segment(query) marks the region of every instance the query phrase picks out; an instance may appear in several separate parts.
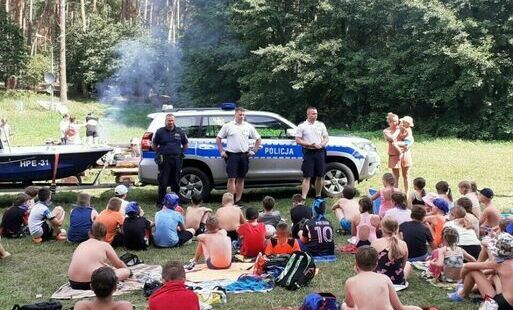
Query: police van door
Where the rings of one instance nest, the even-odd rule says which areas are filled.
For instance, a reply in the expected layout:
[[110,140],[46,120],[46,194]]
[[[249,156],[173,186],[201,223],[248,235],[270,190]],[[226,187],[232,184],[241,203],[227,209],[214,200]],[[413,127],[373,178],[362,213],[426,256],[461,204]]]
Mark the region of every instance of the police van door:
[[256,155],[250,162],[250,169],[247,176],[247,181],[271,181],[274,183],[280,181],[294,181],[301,177],[301,169],[302,157],[301,148],[297,146],[293,137],[287,137],[287,131],[290,127],[278,119],[271,116],[261,115],[253,115],[249,113],[246,116],[246,120],[254,126],[262,138],[262,143],[260,148]]

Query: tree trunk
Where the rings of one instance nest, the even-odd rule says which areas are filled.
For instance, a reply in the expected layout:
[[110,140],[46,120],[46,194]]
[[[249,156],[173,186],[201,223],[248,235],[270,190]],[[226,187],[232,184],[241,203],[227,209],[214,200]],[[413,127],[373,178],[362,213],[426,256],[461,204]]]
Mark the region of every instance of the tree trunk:
[[144,0],[144,21],[147,22],[147,18],[148,4],[148,0]]
[[92,12],[95,13],[96,13],[97,9],[97,0],[93,0],[92,8]]
[[61,103],[67,103],[67,96],[66,61],[66,4],[66,0],[60,0],[60,8],[59,6],[60,15],[60,66],[59,64],[60,70],[60,75],[59,73],[60,81],[60,99]]
[[86,11],[85,4],[85,0],[80,0],[81,9],[82,27],[83,32],[86,32],[87,28]]
[[5,0],[5,9],[6,13],[9,13],[10,12],[10,8],[9,3],[10,5],[10,0]]

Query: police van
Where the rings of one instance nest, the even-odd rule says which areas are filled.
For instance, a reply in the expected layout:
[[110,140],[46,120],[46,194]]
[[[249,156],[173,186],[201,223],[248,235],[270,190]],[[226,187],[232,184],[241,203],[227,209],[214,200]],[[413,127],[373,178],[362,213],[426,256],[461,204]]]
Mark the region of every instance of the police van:
[[[163,108],[163,112],[153,113],[148,115],[152,120],[141,141],[141,159],[139,167],[139,180],[144,184],[157,184],[158,167],[154,161],[156,154],[151,148],[151,142],[156,129],[165,126],[165,115],[172,112],[175,117],[175,125],[181,128],[188,136],[189,146],[184,158],[182,173],[179,183],[181,199],[189,200],[194,192],[206,198],[213,189],[226,189],[227,176],[225,162],[217,150],[216,137],[223,124],[233,120],[235,106],[231,104],[224,104],[219,108]],[[279,115],[271,112],[246,110],[246,121],[252,124],[261,136],[262,142],[260,148],[250,162],[250,168],[245,180],[245,188],[298,186],[302,181],[302,148],[295,143],[296,125]],[[323,196],[340,197],[344,187],[370,178],[376,174],[381,161],[374,144],[366,139],[355,137],[344,137],[330,136],[327,147],[326,170],[324,177]]]

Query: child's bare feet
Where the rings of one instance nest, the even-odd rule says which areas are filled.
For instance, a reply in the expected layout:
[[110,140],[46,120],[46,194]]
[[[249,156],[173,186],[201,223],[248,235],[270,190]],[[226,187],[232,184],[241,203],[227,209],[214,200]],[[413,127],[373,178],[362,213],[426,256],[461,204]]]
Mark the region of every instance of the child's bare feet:
[[10,254],[12,253],[10,253],[6,251],[5,251],[3,255],[2,254],[1,259],[4,259],[12,255]]

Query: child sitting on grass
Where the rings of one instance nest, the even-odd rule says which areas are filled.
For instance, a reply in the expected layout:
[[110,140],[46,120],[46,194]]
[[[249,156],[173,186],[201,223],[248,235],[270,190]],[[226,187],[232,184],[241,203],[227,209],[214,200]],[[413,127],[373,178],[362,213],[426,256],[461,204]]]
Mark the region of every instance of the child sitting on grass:
[[384,217],[386,212],[394,207],[394,204],[392,200],[392,193],[399,190],[393,186],[395,186],[395,179],[392,173],[385,173],[382,178],[383,187],[372,196],[371,199],[373,201],[379,198],[381,202],[380,207],[379,214],[380,218]]
[[275,200],[273,197],[269,196],[265,196],[262,201],[262,205],[264,210],[264,212],[259,213],[258,222],[262,222],[266,225],[270,225],[276,228],[276,226],[283,220],[279,211],[273,211],[273,209],[275,205]]
[[370,245],[373,241],[377,239],[376,232],[379,227],[380,223],[380,217],[373,214],[373,205],[371,200],[367,197],[362,197],[359,201],[360,210],[360,214],[356,215],[354,221],[352,224],[352,234],[356,236],[356,246],[359,247],[366,245]]
[[172,193],[173,194],[166,194],[164,199],[165,203],[163,204],[162,209],[155,214],[155,224],[154,243],[156,247],[165,248],[178,246],[182,246],[192,240],[196,232],[193,228],[186,229],[184,224],[185,220],[182,214],[175,210],[175,208],[178,204],[179,198],[176,194]]
[[426,194],[425,188],[426,182],[424,178],[420,177],[413,179],[413,181],[414,191],[409,195],[408,200],[408,207],[411,208],[415,205],[419,205],[424,206],[425,204],[423,197],[427,195]]
[[481,215],[481,210],[477,192],[477,185],[475,182],[471,181],[461,181],[458,185],[459,190],[460,194],[467,198],[471,201],[472,207],[472,212],[478,219]]
[[212,215],[212,210],[208,208],[201,206],[202,202],[202,198],[200,194],[194,193],[191,198],[191,205],[186,210],[185,221],[185,225],[186,229],[192,228],[196,230],[196,235],[202,234],[206,231],[205,226],[206,221]]
[[453,201],[452,192],[447,181],[438,181],[440,182],[436,183],[435,188],[437,192],[438,197],[443,199],[447,201],[449,210],[454,206]]
[[479,201],[484,205],[484,209],[482,213],[479,221],[480,227],[480,235],[483,236],[487,235],[498,225],[501,218],[501,212],[493,205],[492,201],[494,194],[493,190],[489,188],[484,188],[478,192]]
[[455,206],[458,206],[463,208],[466,212],[465,219],[471,223],[476,234],[479,238],[480,232],[479,218],[473,213],[472,201],[469,198],[465,197],[461,197],[456,201]]
[[445,223],[445,217],[449,210],[449,206],[447,201],[441,198],[436,198],[431,201],[425,201],[432,209],[432,215],[426,216],[425,222],[428,223],[434,240],[432,244],[436,247],[442,246],[443,241],[442,237],[443,227]]
[[98,215],[97,211],[90,205],[91,198],[89,194],[85,193],[79,193],[77,200],[77,204],[73,208],[70,214],[70,224],[68,232],[68,241],[75,243],[80,243],[88,239],[88,233],[94,221]]
[[71,288],[78,290],[89,290],[91,286],[92,273],[97,269],[111,264],[118,281],[123,281],[131,275],[131,271],[127,267],[124,262],[120,260],[117,254],[112,247],[112,246],[104,241],[106,236],[106,226],[100,222],[95,222],[92,226],[89,235],[89,239],[81,243],[74,251],[68,270],[68,276]]
[[[471,292],[475,285],[483,298],[492,298],[497,304],[499,310],[508,309],[513,309],[513,236],[506,233],[501,233],[496,238],[491,240],[489,246],[490,251],[493,257],[489,261],[465,263],[461,272],[461,277],[463,281],[463,289],[458,289],[453,293],[448,295],[449,299],[456,302],[463,301]],[[492,276],[488,277],[491,271]]]
[[401,239],[406,242],[408,249],[408,262],[425,261],[428,255],[428,251],[427,244],[432,244],[433,240],[430,229],[423,223],[426,213],[424,207],[419,205],[414,205],[411,212],[411,219],[413,220],[400,224],[399,229]]
[[246,211],[247,222],[241,225],[237,230],[241,243],[240,252],[244,257],[249,258],[257,257],[260,252],[264,252],[265,247],[265,243],[266,229],[264,224],[257,221],[258,217],[258,213],[257,209],[253,207],[249,207]]
[[396,220],[388,216],[385,216],[381,223],[383,230],[383,237],[372,242],[371,246],[378,252],[378,264],[375,271],[378,273],[388,276],[394,285],[405,285],[408,277],[411,271],[411,267],[408,261],[408,248],[406,243],[398,238],[398,224]]
[[312,256],[323,256],[334,255],[334,237],[333,228],[330,222],[325,216],[326,208],[326,202],[322,199],[318,198],[314,201],[313,208],[313,218],[306,221],[300,234],[302,245],[303,243],[302,249],[307,251]]
[[217,219],[215,216],[209,218],[206,223],[206,233],[199,235],[198,238],[199,243],[196,249],[196,252],[194,257],[186,267],[186,269],[192,269],[202,256],[204,256],[208,269],[227,269],[231,266],[232,254],[232,247],[230,238],[227,235],[225,230],[219,228],[219,224]]
[[399,225],[410,220],[411,218],[411,210],[407,208],[406,201],[406,197],[403,193],[399,192],[394,192],[392,195],[392,199],[394,203],[394,208],[389,210],[385,213],[385,216],[389,216],[396,220],[397,221]]
[[433,251],[432,254],[432,258],[428,264],[429,271],[434,278],[446,282],[457,282],[460,278],[460,273],[465,260],[473,262],[476,260],[459,246],[457,246],[459,236],[457,230],[451,227],[446,227],[443,231],[443,238],[444,246]]
[[7,209],[3,215],[2,220],[0,226],[0,235],[10,238],[20,238],[25,236],[25,228],[28,223],[29,211],[29,207],[27,203],[30,197],[24,193],[19,193],[13,201],[13,205]]
[[29,206],[29,211],[31,210],[32,206],[34,206],[36,202],[38,196],[38,192],[40,188],[40,187],[32,185],[30,186],[29,186],[24,189],[24,193],[28,195],[30,197],[28,201],[27,202],[28,208]]
[[112,245],[114,247],[119,246],[123,244],[122,232],[122,228],[125,218],[125,216],[120,212],[122,201],[116,197],[112,197],[108,202],[107,208],[100,213],[96,218],[95,222],[99,222],[105,225],[107,233],[106,236],[105,241]]
[[218,220],[220,228],[226,230],[229,238],[233,241],[237,241],[238,237],[237,230],[240,225],[245,223],[245,219],[243,215],[242,210],[238,207],[234,205],[234,197],[232,193],[226,192],[228,193],[223,194],[222,201],[222,207],[218,208],[215,214]]
[[114,271],[109,267],[101,267],[94,271],[91,277],[91,288],[95,294],[96,298],[93,300],[85,300],[77,302],[74,307],[75,310],[130,310],[134,308],[131,303],[127,301],[114,301],[112,296],[117,288],[118,279]]
[[378,263],[378,253],[374,248],[367,246],[363,246],[358,249],[355,258],[355,267],[356,275],[348,279],[345,283],[345,301],[341,308],[346,310],[355,309],[379,309],[386,310],[409,309],[416,309],[420,310],[420,308],[413,306],[403,306],[397,294],[390,278],[384,275],[374,272]]
[[287,223],[283,222],[278,224],[276,232],[276,238],[271,238],[265,249],[265,255],[267,256],[287,254],[289,255],[296,251],[301,251],[297,240],[293,238],[290,238],[290,233],[289,228]]
[[59,241],[63,241],[66,240],[66,232],[61,227],[65,218],[65,212],[63,208],[59,206],[55,207],[51,212],[49,208],[52,204],[51,200],[52,196],[50,189],[45,187],[39,189],[38,196],[39,201],[33,206],[30,212],[28,222],[28,226],[32,239],[36,244],[40,244],[44,241],[47,241],[51,239],[55,239]]
[[350,186],[345,186],[342,192],[343,197],[338,200],[332,207],[338,220],[343,234],[352,234],[352,224],[359,213],[359,205],[358,201],[353,198],[357,195],[356,189]]
[[141,211],[137,202],[133,201],[129,202],[125,209],[126,217],[123,224],[123,233],[124,245],[127,250],[133,250],[137,251],[142,250],[146,250],[149,245],[151,237],[151,228],[155,225],[150,221],[140,215]]

